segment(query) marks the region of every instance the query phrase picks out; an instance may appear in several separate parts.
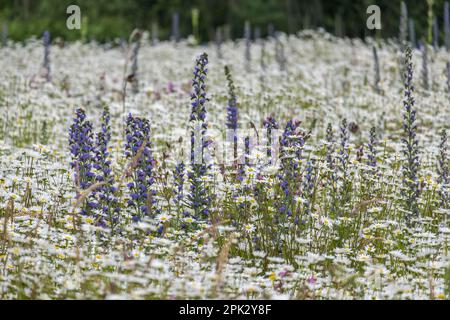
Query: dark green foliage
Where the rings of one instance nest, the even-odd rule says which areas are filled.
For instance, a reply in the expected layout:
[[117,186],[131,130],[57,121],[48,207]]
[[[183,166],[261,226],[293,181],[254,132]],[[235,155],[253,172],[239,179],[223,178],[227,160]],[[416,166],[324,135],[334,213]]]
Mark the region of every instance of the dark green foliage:
[[[159,26],[159,37],[167,40],[170,34],[171,17],[174,12],[180,12],[180,31],[182,38],[192,33],[191,8],[199,8],[199,35],[202,42],[213,40],[216,28],[220,26],[228,26],[225,36],[242,37],[242,32],[245,21],[249,21],[253,27],[260,27],[263,36],[267,35],[268,24],[272,23],[275,29],[292,33],[304,28],[324,27],[329,32],[335,32],[335,20],[338,15],[344,24],[341,30],[345,36],[362,37],[375,34],[366,28],[367,8],[373,1],[336,0],[332,1],[318,0],[248,0],[244,1],[230,0],[104,0],[41,0],[37,1],[27,0],[2,0],[0,4],[0,22],[6,22],[8,26],[8,36],[14,40],[22,40],[34,35],[40,35],[47,28],[55,38],[60,37],[67,40],[82,39],[82,30],[67,30],[66,25],[66,8],[72,4],[80,5],[83,20],[83,27],[88,39],[105,41],[128,36],[135,27],[150,31],[153,22],[157,22]],[[380,6],[382,17],[382,29],[378,34],[384,37],[397,37],[399,28],[400,1],[380,0],[375,3]],[[418,37],[426,37],[428,27],[426,1],[406,0],[409,17],[414,19]],[[444,0],[435,0],[433,9],[435,17],[440,24],[443,20],[443,12]],[[442,44],[444,36],[442,31],[439,39]]]

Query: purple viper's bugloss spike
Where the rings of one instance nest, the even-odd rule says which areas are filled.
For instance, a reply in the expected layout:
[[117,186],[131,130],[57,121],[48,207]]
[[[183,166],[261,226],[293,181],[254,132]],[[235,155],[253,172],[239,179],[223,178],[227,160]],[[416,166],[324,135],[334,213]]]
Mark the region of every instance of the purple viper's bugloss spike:
[[134,171],[132,175],[133,183],[128,185],[129,187],[130,197],[128,201],[128,206],[132,207],[136,210],[132,220],[139,221],[145,216],[149,216],[153,217],[160,212],[157,204],[156,191],[152,189],[155,182],[154,173],[154,169],[156,162],[153,156],[152,145],[150,139],[150,123],[147,119],[133,116],[129,114],[126,120],[125,139],[125,156],[134,161]]
[[228,88],[228,97],[227,114],[227,118],[226,125],[228,129],[236,130],[238,125],[238,117],[237,100],[235,92],[235,88],[233,79],[232,78],[230,70],[228,66],[224,67],[226,78],[227,78]]
[[404,201],[404,208],[408,213],[408,223],[412,221],[409,219],[411,216],[418,217],[419,213],[418,200],[420,191],[418,177],[420,167],[419,158],[419,151],[417,134],[415,102],[413,97],[414,87],[412,82],[413,78],[412,52],[410,46],[405,46],[405,63],[406,71],[405,75],[403,107],[403,138],[402,136],[403,147],[402,151],[404,157],[402,169],[402,183],[403,185],[402,194]]
[[237,138],[238,118],[238,112],[237,101],[234,84],[229,67],[225,65],[224,69],[227,80],[228,86],[228,95],[227,114],[227,118],[226,123],[227,129],[232,131],[233,147],[233,156],[235,160],[237,157],[237,144],[238,136]]
[[[78,190],[76,197],[78,199],[83,191],[89,188],[95,181],[95,175],[93,171],[95,151],[93,140],[92,123],[86,119],[86,115],[84,109],[78,108],[75,113],[75,117],[72,124],[69,129],[69,146],[72,160],[70,164],[71,168],[75,170],[74,179]],[[87,200],[86,206],[81,210],[87,214],[89,210],[95,206],[92,201],[91,195]]]
[[105,182],[106,184],[101,186],[93,192],[94,196],[98,199],[98,207],[102,209],[102,216],[98,219],[100,224],[108,225],[113,232],[118,222],[118,213],[120,212],[120,208],[116,194],[116,189],[114,186],[114,179],[112,172],[110,155],[108,148],[111,139],[110,114],[108,106],[105,106],[102,113],[101,131],[97,133],[96,139],[95,160],[94,165],[98,172],[96,178],[97,182]]
[[208,58],[207,53],[203,53],[197,59],[193,74],[194,75],[192,83],[191,104],[192,109],[190,117],[191,129],[191,169],[188,173],[188,177],[190,184],[190,191],[187,197],[191,208],[194,212],[194,218],[198,220],[203,220],[208,218],[210,213],[210,205],[211,199],[209,189],[209,185],[207,181],[208,175],[208,168],[211,166],[206,164],[204,155],[207,147],[210,142],[205,140],[207,126],[206,117],[206,82]]
[[305,142],[305,134],[299,130],[300,122],[295,120],[290,120],[286,125],[280,141],[280,170],[278,177],[282,193],[278,207],[280,208],[280,213],[284,216],[290,217],[293,213],[294,205],[294,194],[299,194],[299,190],[295,187],[299,184],[300,174],[300,162],[302,158],[302,152]]

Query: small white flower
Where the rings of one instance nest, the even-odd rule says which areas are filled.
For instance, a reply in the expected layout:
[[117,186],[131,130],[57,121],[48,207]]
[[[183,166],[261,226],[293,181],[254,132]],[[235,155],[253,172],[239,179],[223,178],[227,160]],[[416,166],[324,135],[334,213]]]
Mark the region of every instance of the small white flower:
[[171,216],[163,213],[162,215],[161,213],[158,217],[158,219],[160,223],[164,223],[168,222],[171,218]]
[[326,226],[330,228],[333,226],[333,221],[330,219],[326,217],[322,217],[321,219],[321,223]]
[[247,223],[244,227],[244,231],[248,234],[249,234],[255,231],[255,229],[256,229],[254,225],[248,224]]
[[191,217],[187,217],[184,219],[184,223],[185,222],[189,224],[193,223],[194,221],[195,220]]

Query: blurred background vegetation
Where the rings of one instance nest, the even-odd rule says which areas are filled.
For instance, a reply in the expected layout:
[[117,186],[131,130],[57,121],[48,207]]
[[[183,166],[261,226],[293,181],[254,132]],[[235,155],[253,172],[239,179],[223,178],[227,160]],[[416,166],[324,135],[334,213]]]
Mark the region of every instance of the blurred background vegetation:
[[[0,27],[7,26],[9,39],[23,40],[33,35],[40,36],[44,30],[49,30],[53,38],[60,37],[66,40],[87,40],[108,41],[122,37],[126,39],[135,27],[150,31],[157,25],[159,39],[169,39],[171,31],[173,13],[179,13],[179,31],[181,38],[196,33],[198,38],[203,42],[214,39],[217,28],[224,30],[224,37],[242,38],[245,21],[249,21],[252,27],[260,28],[262,37],[268,34],[268,25],[272,24],[275,30],[293,33],[303,29],[322,27],[331,33],[353,37],[363,37],[367,35],[373,35],[373,31],[366,29],[366,10],[369,5],[376,4],[381,8],[382,28],[378,33],[382,37],[397,37],[399,32],[400,0],[125,0],[0,0]],[[432,6],[434,16],[437,20],[442,34],[444,0],[406,0],[409,16],[415,22],[417,38],[426,37],[428,30],[428,7]],[[67,30],[66,25],[67,14],[65,9],[72,4],[80,6],[83,21],[81,30]],[[198,32],[194,32],[192,13],[193,8],[199,9]]]

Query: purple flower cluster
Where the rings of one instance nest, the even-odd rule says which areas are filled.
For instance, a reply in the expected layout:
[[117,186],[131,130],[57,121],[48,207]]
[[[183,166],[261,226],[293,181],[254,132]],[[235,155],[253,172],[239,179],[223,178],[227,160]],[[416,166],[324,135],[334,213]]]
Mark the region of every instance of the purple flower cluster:
[[129,114],[126,120],[126,129],[125,133],[126,137],[125,156],[133,161],[134,165],[134,169],[132,173],[132,181],[127,185],[130,191],[130,198],[127,205],[135,208],[135,213],[133,217],[133,221],[139,221],[145,216],[149,216],[154,217],[159,211],[157,208],[156,191],[152,189],[155,180],[153,176],[153,171],[155,164],[155,159],[153,158],[150,139],[150,124],[148,120],[143,118],[133,116]]
[[279,176],[280,184],[283,194],[279,208],[280,213],[290,216],[292,215],[293,201],[293,194],[295,190],[295,186],[299,181],[300,173],[299,175],[299,170],[303,147],[305,142],[304,135],[299,129],[300,121],[291,120],[287,123],[280,141],[280,150],[281,166]]
[[236,97],[234,83],[228,66],[225,66],[224,69],[228,84],[228,95],[227,116],[226,125],[229,130],[232,130],[233,148],[233,154],[235,160],[237,157],[237,143],[238,139],[236,131],[238,127],[238,116],[237,99]]
[[226,125],[228,129],[235,130],[237,129],[238,125],[238,115],[237,100],[235,92],[235,88],[234,84],[229,67],[225,65],[224,69],[228,84],[228,95],[227,116]]
[[196,61],[196,65],[194,68],[192,85],[193,87],[193,91],[191,94],[191,104],[192,110],[190,120],[191,121],[197,120],[202,121],[206,121],[206,87],[205,82],[208,70],[207,67],[208,61],[208,57],[206,53],[204,53],[198,57]]
[[416,111],[414,108],[414,99],[412,95],[414,90],[412,82],[413,75],[412,54],[410,46],[406,46],[405,51],[405,65],[406,67],[404,89],[405,87],[403,104],[404,108],[403,121],[403,128],[404,134],[402,139],[403,147],[404,163],[402,167],[403,181],[403,187],[402,194],[404,198],[405,208],[409,213],[416,217],[419,215],[418,201],[419,193],[419,188],[418,175],[420,166],[419,159],[419,151],[417,135],[416,116]]
[[250,137],[248,136],[247,135],[244,139],[244,161],[245,165],[249,165],[250,147]]
[[[188,176],[190,183],[190,192],[188,196],[189,203],[194,212],[194,218],[199,219],[206,219],[209,215],[209,206],[210,200],[208,184],[205,180],[207,176],[208,167],[205,163],[204,152],[210,142],[205,139],[207,126],[206,119],[206,87],[205,83],[207,72],[208,57],[206,53],[202,53],[197,59],[193,74],[193,91],[191,95],[191,105],[192,109],[190,119],[192,127],[191,136],[191,162],[192,170],[188,172]],[[200,148],[195,148],[196,144],[196,138],[201,140]],[[201,157],[199,162],[197,157]],[[199,136],[199,130],[201,131]]]
[[274,119],[273,115],[270,115],[264,119],[263,122],[263,126],[267,129],[278,129],[279,127],[277,121]]
[[[93,167],[95,151],[93,141],[92,123],[86,119],[86,115],[83,109],[80,108],[76,110],[76,114],[72,124],[69,130],[69,140],[70,152],[72,156],[72,161],[70,165],[75,171],[74,177],[77,188],[77,199],[81,196],[81,192],[91,186],[95,181],[95,173],[92,171]],[[96,205],[91,196],[82,210],[82,214],[88,214]]]
[[[193,126],[191,134],[191,162],[195,163],[195,152],[199,152],[201,157],[201,162],[203,162],[203,149],[207,146],[204,137],[207,129],[206,116],[206,87],[205,82],[208,69],[206,68],[208,63],[208,57],[206,53],[204,53],[197,58],[193,73],[194,77],[192,82],[193,90],[191,94],[191,110],[190,121]],[[195,150],[196,141],[195,140],[198,135],[200,129],[201,150]]]
[[[290,160],[290,163],[295,171],[299,168],[299,161],[302,156],[303,147],[305,142],[305,135],[299,129],[301,122],[296,120],[290,120],[287,124],[281,138],[280,145],[282,156],[286,155],[284,153],[287,148],[293,148],[295,156],[293,160]],[[285,164],[285,161],[282,161],[282,164]]]
[[96,181],[99,182],[105,182],[106,184],[99,187],[95,192],[95,194],[98,199],[98,206],[101,210],[103,215],[99,220],[100,225],[105,225],[105,218],[113,231],[118,222],[118,214],[120,211],[118,200],[115,194],[117,190],[114,186],[114,180],[112,173],[110,155],[108,151],[108,146],[111,139],[110,118],[109,108],[105,105],[102,115],[101,131],[97,133],[94,168],[97,170]]

